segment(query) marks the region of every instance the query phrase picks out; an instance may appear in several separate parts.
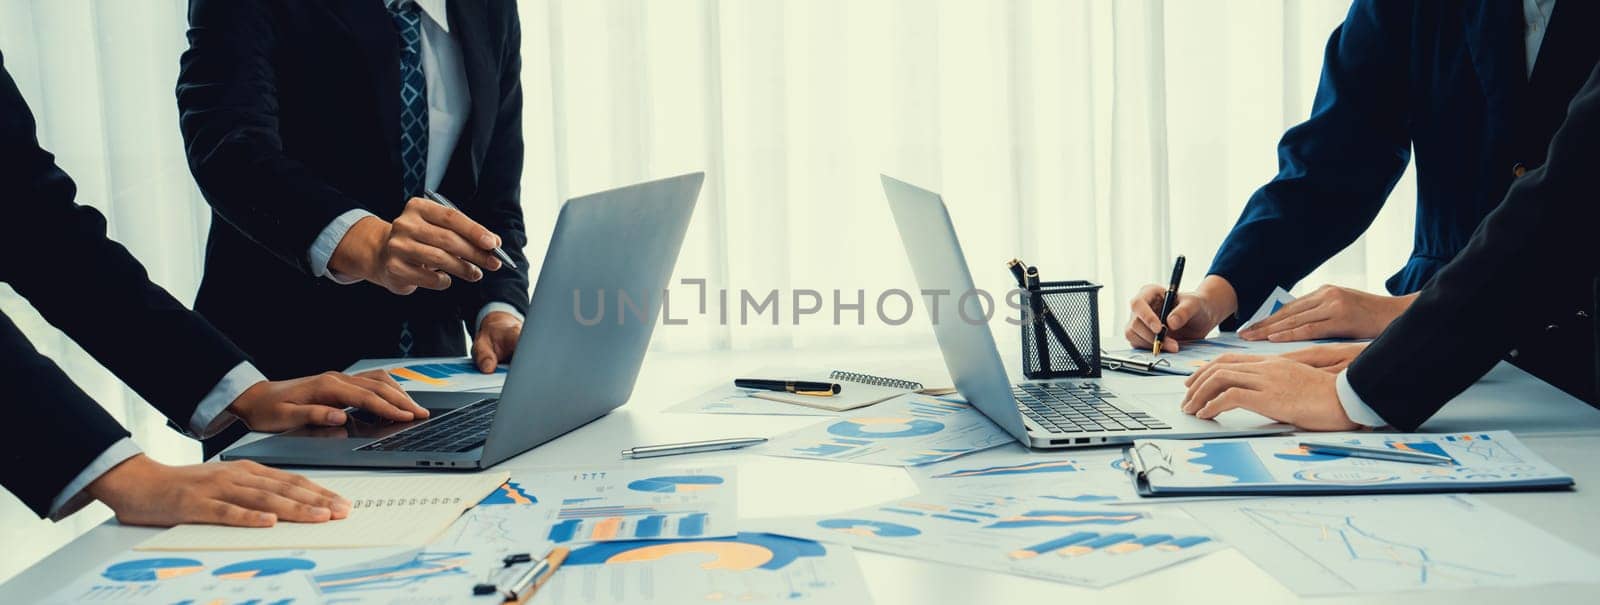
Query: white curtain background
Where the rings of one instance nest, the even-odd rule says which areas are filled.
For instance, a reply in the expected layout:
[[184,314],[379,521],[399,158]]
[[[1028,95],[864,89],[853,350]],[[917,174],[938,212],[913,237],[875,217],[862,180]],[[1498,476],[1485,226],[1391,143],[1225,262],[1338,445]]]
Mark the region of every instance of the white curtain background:
[[[676,287],[672,315],[690,323],[659,329],[653,347],[662,350],[806,348],[931,343],[925,314],[898,328],[878,322],[872,309],[879,291],[916,288],[878,185],[880,171],[943,192],[980,286],[1002,293],[1009,284],[1002,262],[1017,255],[1040,266],[1046,279],[1090,279],[1102,283],[1102,329],[1113,346],[1127,317],[1125,302],[1140,285],[1165,279],[1175,253],[1190,255],[1189,284],[1198,279],[1250,193],[1276,172],[1275,144],[1282,131],[1308,114],[1327,37],[1349,6],[1342,0],[531,0],[521,2],[527,155],[522,192],[536,268],[562,199],[657,177],[702,170],[708,175],[677,276],[706,279],[713,294],[708,316],[698,315],[695,287]],[[79,199],[109,216],[113,235],[145,263],[154,279],[187,303],[197,289],[208,214],[183,161],[173,91],[186,26],[184,0],[0,0],[0,52],[40,120],[41,139],[79,183]],[[164,427],[162,418],[7,289],[0,289],[0,307],[132,432],[151,455],[172,463],[196,461],[199,447]],[[1333,282],[1377,291],[1410,251],[1414,186],[1408,175],[1369,234],[1298,288]],[[7,578],[107,517],[99,505],[60,523],[44,523],[8,495],[0,497],[0,579]],[[718,320],[716,289],[779,290],[779,325],[765,315],[739,326],[738,295],[730,297],[729,326]],[[824,311],[792,325],[790,293],[799,288],[823,292]],[[833,289],[849,304],[866,289],[865,326],[846,312],[842,326],[831,325]]]

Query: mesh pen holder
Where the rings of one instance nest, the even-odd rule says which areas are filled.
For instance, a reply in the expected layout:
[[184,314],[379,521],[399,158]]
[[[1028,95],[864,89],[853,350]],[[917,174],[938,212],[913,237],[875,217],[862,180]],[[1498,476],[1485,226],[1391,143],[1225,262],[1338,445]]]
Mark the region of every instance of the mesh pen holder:
[[1060,282],[1043,282],[1034,290],[1023,290],[1022,345],[1024,375],[1031,380],[1084,377],[1099,377],[1101,373],[1101,354],[1098,315],[1098,295],[1101,285],[1086,281],[1064,281]]

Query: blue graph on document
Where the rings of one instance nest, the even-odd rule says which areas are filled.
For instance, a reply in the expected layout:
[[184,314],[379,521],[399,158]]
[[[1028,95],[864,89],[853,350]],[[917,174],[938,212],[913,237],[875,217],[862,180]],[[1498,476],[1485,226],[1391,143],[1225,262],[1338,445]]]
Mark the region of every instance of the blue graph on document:
[[1476,585],[1480,578],[1491,577],[1504,578],[1506,574],[1439,559],[1426,545],[1412,544],[1363,527],[1360,520],[1353,516],[1317,514],[1261,508],[1243,507],[1240,512],[1267,531],[1342,577],[1346,571],[1352,575],[1363,575],[1385,569],[1418,586],[1434,584],[1459,585]]

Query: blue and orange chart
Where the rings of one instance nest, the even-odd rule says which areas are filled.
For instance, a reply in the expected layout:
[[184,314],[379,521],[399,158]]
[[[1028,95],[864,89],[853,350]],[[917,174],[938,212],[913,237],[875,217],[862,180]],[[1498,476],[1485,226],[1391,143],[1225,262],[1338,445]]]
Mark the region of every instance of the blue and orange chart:
[[491,374],[480,373],[471,360],[453,357],[401,359],[392,364],[379,366],[407,391],[472,391],[481,392],[498,390],[503,384],[508,374],[508,366],[500,366]]
[[569,507],[559,513],[559,521],[549,530],[548,539],[559,544],[573,542],[671,538],[692,538],[706,535],[709,513],[696,511],[665,511],[649,506],[624,507],[618,506]]
[[901,396],[876,404],[868,411],[817,424],[781,435],[756,451],[772,455],[896,466],[917,466],[934,463],[1009,443],[1014,441],[985,417],[966,404],[925,396]]
[[[387,371],[399,383],[416,382],[433,386],[450,386],[456,380],[464,376],[477,376],[482,374],[469,361],[446,363],[422,363],[391,368]],[[503,375],[507,373],[507,368],[498,368],[495,373]]]
[[523,488],[519,482],[513,481],[508,481],[478,503],[478,506],[519,505],[530,505],[535,504],[539,501],[532,493]]
[[732,534],[718,529],[735,514],[727,507],[734,503],[736,494],[729,489],[733,470],[729,468],[711,469],[693,469],[670,473],[614,473],[593,476],[579,475],[564,478],[577,490],[567,493],[554,517],[546,538],[558,544],[626,540],[659,540],[724,537]]
[[1086,586],[1104,586],[1212,552],[1220,547],[1205,527],[1183,516],[1114,506],[1048,506],[1053,502],[1039,497],[989,496],[960,492],[927,493],[866,509],[817,517],[771,520],[755,524],[755,529],[849,545],[862,549]]
[[712,489],[722,486],[726,482],[722,477],[711,475],[674,475],[644,478],[630,482],[626,487],[630,490],[640,492],[669,493],[678,493],[700,491]]
[[839,518],[835,519],[825,519],[817,521],[817,526],[829,530],[859,536],[870,536],[886,538],[900,538],[920,535],[923,532],[915,527],[898,523],[850,518]]
[[264,577],[269,577],[297,571],[308,571],[316,568],[316,563],[308,559],[295,557],[286,557],[251,560],[222,566],[212,572],[213,576],[227,580],[246,580]]
[[730,537],[692,540],[622,541],[591,544],[573,549],[565,564],[569,570],[561,582],[552,584],[535,596],[534,604],[581,602],[602,605],[659,601],[667,594],[710,602],[754,602],[831,603],[864,602],[867,593],[859,571],[847,549],[829,547],[814,541],[763,533],[742,532]]
[[[294,556],[264,556],[230,552],[226,553],[187,553],[164,556],[133,558],[113,562],[62,587],[48,602],[199,603],[253,603],[257,605],[288,605],[313,602],[317,593],[304,572],[315,567],[316,563],[306,558]],[[196,594],[225,595],[197,599]]]
[[106,568],[101,575],[106,579],[119,582],[151,582],[171,579],[185,576],[203,571],[205,567],[201,561],[188,558],[150,558],[116,563]]

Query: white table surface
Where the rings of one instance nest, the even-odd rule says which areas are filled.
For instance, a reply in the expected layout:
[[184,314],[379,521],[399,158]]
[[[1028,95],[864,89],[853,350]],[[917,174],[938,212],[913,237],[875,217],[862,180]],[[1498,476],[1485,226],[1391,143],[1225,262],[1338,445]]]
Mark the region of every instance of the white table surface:
[[[899,468],[779,458],[735,452],[683,456],[647,461],[621,461],[619,451],[630,446],[738,436],[770,436],[821,420],[815,417],[748,416],[662,413],[662,409],[742,373],[765,367],[873,369],[920,367],[942,375],[934,352],[883,349],[830,353],[779,353],[650,354],[630,403],[602,419],[502,464],[502,468],[587,465],[656,465],[710,462],[738,463],[741,514],[747,518],[825,513],[859,507],[916,493],[910,477]],[[1186,603],[1283,603],[1299,598],[1235,550],[1226,550],[1102,590],[1097,590],[868,552],[856,552],[876,604],[1155,602]],[[1576,477],[1579,486],[1600,485],[1600,412],[1504,363],[1426,426],[1429,431],[1510,429],[1541,455]],[[57,587],[158,531],[106,522],[0,586],[0,603],[29,603],[49,595]],[[1600,553],[1600,490],[1580,488],[1569,492],[1482,494],[1482,498],[1592,552]],[[1591,602],[1600,584],[1438,592],[1417,592],[1314,599],[1320,603],[1444,603]],[[1121,391],[1170,392],[1177,378],[1143,378],[1115,375],[1107,378]],[[330,471],[308,471],[312,477]]]

